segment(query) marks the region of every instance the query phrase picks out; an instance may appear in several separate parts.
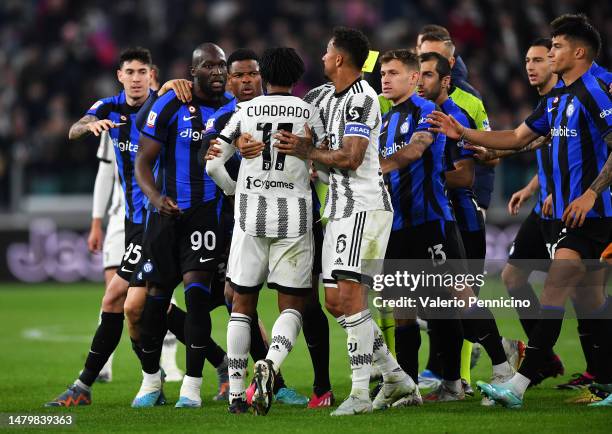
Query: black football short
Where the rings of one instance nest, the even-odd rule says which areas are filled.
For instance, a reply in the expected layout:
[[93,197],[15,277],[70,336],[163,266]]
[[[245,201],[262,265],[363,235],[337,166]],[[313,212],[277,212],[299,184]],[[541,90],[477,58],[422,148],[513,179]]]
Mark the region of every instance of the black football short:
[[[144,224],[134,223],[126,218],[124,227],[125,235],[125,246],[124,255],[121,263],[117,271],[117,274],[126,281],[134,283],[139,266],[142,256],[142,244],[144,228]],[[131,284],[130,286],[139,286],[137,285]]]
[[599,260],[601,255],[608,245],[612,240],[612,218],[587,218],[581,227],[573,228],[565,228],[560,231],[556,244],[556,249],[565,248],[578,252],[583,260]]
[[[420,225],[404,228],[391,232],[386,252],[385,259],[396,259],[419,260],[413,264],[420,269],[421,260],[425,272],[434,270],[438,273],[449,272],[467,274],[466,253],[455,222],[439,220],[425,223]],[[412,270],[412,272],[419,272],[423,270]],[[453,261],[447,262],[448,258]]]
[[551,256],[560,228],[559,222],[555,220],[543,219],[533,210],[521,225],[510,248],[508,263],[522,269],[547,271],[550,265]]
[[186,210],[178,217],[163,216],[158,213],[151,213],[147,222],[143,245],[143,259],[142,270],[144,279],[148,282],[156,284],[165,289],[174,289],[182,279],[184,274],[190,271],[202,271],[215,272],[225,249],[226,238],[220,219],[221,210],[216,201],[212,200],[195,206]]

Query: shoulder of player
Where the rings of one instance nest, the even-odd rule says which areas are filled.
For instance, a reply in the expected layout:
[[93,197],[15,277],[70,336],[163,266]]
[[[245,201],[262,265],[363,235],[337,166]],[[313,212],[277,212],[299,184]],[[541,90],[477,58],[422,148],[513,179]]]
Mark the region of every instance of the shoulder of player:
[[328,82],[312,89],[308,92],[306,94],[303,98],[303,100],[309,103],[312,103],[317,100],[321,100],[323,98],[328,95],[333,94],[334,90],[333,84]]
[[116,108],[122,103],[122,98],[124,101],[124,91],[119,92],[121,93],[107,97],[99,99],[92,104],[88,111],[96,111],[103,106],[110,106],[111,111]]
[[178,99],[174,91],[170,89],[170,91],[157,98],[153,104],[150,110],[159,114],[163,113],[168,116],[175,114],[184,104]]
[[581,105],[585,107],[589,111],[598,111],[601,104],[605,99],[609,101],[610,97],[609,93],[606,91],[604,83],[588,72],[573,83],[567,88],[572,95],[576,97]]

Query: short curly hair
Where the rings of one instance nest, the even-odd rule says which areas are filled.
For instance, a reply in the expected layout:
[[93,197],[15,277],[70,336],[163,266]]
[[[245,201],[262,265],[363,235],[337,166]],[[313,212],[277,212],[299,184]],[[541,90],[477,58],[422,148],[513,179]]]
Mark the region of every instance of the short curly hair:
[[350,61],[353,65],[359,69],[362,68],[368,56],[370,49],[370,44],[368,39],[360,30],[344,27],[336,27],[333,31],[333,45],[338,49],[343,51],[349,55]]

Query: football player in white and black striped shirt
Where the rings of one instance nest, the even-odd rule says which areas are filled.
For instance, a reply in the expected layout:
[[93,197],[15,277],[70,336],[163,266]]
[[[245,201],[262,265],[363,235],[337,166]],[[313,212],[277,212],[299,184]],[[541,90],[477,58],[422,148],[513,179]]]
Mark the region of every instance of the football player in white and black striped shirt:
[[[413,381],[399,366],[386,347],[381,331],[372,320],[368,309],[365,286],[372,282],[372,271],[362,267],[362,260],[383,259],[392,223],[393,213],[390,199],[384,185],[378,157],[378,139],[381,121],[380,109],[376,92],[361,77],[361,69],[368,55],[369,41],[358,29],[336,28],[323,58],[325,73],[332,83],[313,90],[305,99],[314,102],[321,109],[329,141],[329,149],[314,148],[312,139],[281,131],[276,137],[281,141],[276,146],[282,152],[297,156],[328,168],[330,181],[325,214],[328,220],[323,247],[323,275],[328,309],[348,332],[348,349],[352,372],[352,393],[332,415],[351,415],[388,407],[401,398],[414,395],[417,402],[418,389]],[[372,404],[368,389],[372,362],[382,369],[384,385]]]
[[[215,182],[229,195],[236,193],[235,223],[228,263],[228,273],[234,293],[231,318],[228,327],[228,347],[230,383],[230,406],[246,401],[244,381],[248,356],[251,319],[257,306],[258,292],[267,279],[269,288],[278,289],[280,315],[273,327],[270,347],[265,359],[256,362],[254,379],[257,385],[252,404],[257,414],[266,414],[271,406],[274,378],[285,358],[294,345],[302,325],[302,313],[312,291],[313,239],[312,227],[313,219],[309,167],[306,161],[277,152],[272,146],[272,134],[279,130],[302,132],[307,124],[319,138],[325,134],[317,108],[290,94],[291,89],[304,72],[303,62],[293,48],[275,48],[265,51],[260,61],[260,72],[267,85],[268,94],[240,104],[217,138],[221,148],[221,156],[208,161],[206,169]],[[265,144],[262,154],[256,158],[242,160],[237,181],[233,180],[225,168],[225,162],[235,154],[234,141],[243,133],[248,133]]]

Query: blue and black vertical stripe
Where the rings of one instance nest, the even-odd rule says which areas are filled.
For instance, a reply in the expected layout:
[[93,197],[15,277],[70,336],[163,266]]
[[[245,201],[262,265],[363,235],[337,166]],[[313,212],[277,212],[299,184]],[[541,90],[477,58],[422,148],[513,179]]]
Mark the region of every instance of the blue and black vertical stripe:
[[[472,188],[462,188],[449,189],[448,193],[451,201],[458,227],[461,231],[470,232],[479,231],[484,228],[484,220],[482,214],[479,210],[476,196]],[[445,156],[448,168],[447,170],[454,170],[454,163],[462,159],[473,158],[473,152],[468,150],[463,147],[463,143],[446,137]],[[449,97],[441,106],[441,110],[445,113],[451,115],[466,128],[477,129],[476,123],[469,113],[462,108],[456,105]]]
[[[449,201],[445,193],[444,174],[445,167],[444,156],[445,136],[437,133],[432,144],[426,149],[421,158],[402,169],[391,172],[385,176],[385,181],[388,185],[394,210],[393,230],[419,225],[429,221],[442,220],[454,220]],[[418,131],[427,131],[428,123],[418,123],[435,108],[434,104],[414,94],[406,101],[394,107],[384,116],[380,138],[380,151],[385,156],[390,156],[408,144],[412,135]]]

